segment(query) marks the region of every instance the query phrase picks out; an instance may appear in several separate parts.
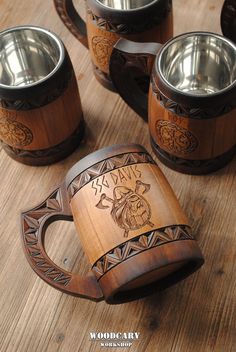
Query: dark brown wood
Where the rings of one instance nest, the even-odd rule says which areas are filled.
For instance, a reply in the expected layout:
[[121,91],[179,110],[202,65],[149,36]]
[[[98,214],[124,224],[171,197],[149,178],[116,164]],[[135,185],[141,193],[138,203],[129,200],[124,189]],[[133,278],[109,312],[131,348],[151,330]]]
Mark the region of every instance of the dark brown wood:
[[236,42],[236,0],[225,0],[222,8],[221,15],[221,23],[222,33],[227,37],[233,41],[235,44]]
[[150,76],[157,52],[161,49],[161,44],[155,43],[135,43],[121,38],[117,44],[116,44],[112,53],[110,64],[110,70],[111,78],[116,89],[127,104],[145,120],[148,120],[148,92],[150,81]]
[[[67,27],[82,43],[89,46],[91,58],[94,68],[94,73],[99,82],[112,91],[116,91],[110,79],[109,72],[109,65],[110,57],[114,44],[121,38],[126,38],[138,42],[157,42],[164,43],[173,36],[173,24],[172,1],[166,0],[157,0],[142,9],[132,10],[133,11],[117,10],[103,6],[98,1],[92,0],[86,1],[87,5],[87,16],[86,23],[87,29],[85,33],[84,28],[84,23],[80,16],[76,13],[71,0],[54,0],[55,7],[60,17]],[[81,33],[81,25],[83,29]]]
[[235,155],[236,151],[236,146],[234,146],[229,150],[225,153],[217,157],[203,160],[194,160],[181,158],[169,153],[157,145],[154,140],[150,137],[151,141],[151,145],[155,154],[161,162],[173,170],[187,174],[202,175],[214,172],[226,166],[230,162],[232,161]]
[[[51,285],[64,292],[86,298],[100,300],[103,292],[108,303],[120,303],[141,297],[148,294],[159,286],[165,288],[163,282],[174,283],[198,269],[203,263],[203,258],[196,242],[191,235],[187,220],[170,186],[162,173],[151,157],[144,148],[138,145],[116,145],[93,153],[77,163],[67,174],[65,185],[56,190],[40,205],[22,214],[23,239],[27,258],[35,272],[43,279]],[[80,238],[82,247],[90,263],[94,275],[83,279],[62,270],[49,259],[45,251],[43,241],[47,226],[53,221],[62,219],[74,221]],[[177,247],[176,242],[180,243]]]
[[[145,44],[135,43],[122,39],[115,46],[111,57],[110,66],[111,77],[117,90],[124,100],[139,114],[145,119],[148,119],[152,146],[155,153],[163,163],[177,171],[193,174],[203,174],[214,171],[226,165],[235,155],[236,127],[235,113],[236,109],[235,97],[236,91],[236,85],[231,85],[228,89],[224,89],[220,95],[209,94],[206,99],[199,96],[189,95],[175,89],[164,80],[158,68],[157,62],[160,54],[165,47],[160,48],[157,44],[151,43]],[[152,65],[153,67],[149,93],[139,88],[138,81],[141,71],[149,80]]]
[[73,219],[69,205],[65,185],[62,185],[55,190],[46,200],[36,207],[22,213],[21,217],[22,225],[22,234],[23,244],[27,260],[33,269],[42,279],[55,288],[67,293],[96,301],[99,301],[103,299],[103,295],[99,286],[93,274],[91,273],[84,277],[68,272],[58,267],[48,256],[45,251],[44,240],[46,229],[53,221],[62,220],[72,221]]
[[74,7],[73,2],[72,0],[54,0],[54,5],[56,10],[62,21],[74,36],[87,48],[88,48],[87,34],[86,24],[77,12]]

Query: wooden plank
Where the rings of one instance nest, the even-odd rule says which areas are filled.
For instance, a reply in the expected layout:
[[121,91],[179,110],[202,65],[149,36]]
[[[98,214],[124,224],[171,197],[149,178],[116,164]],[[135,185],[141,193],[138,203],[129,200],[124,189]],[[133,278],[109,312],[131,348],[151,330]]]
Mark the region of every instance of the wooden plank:
[[[140,337],[128,351],[151,352],[155,351],[168,352],[231,352],[236,351],[235,328],[236,314],[235,297],[236,293],[235,228],[236,211],[235,202],[236,192],[235,181],[236,159],[225,168],[209,176],[190,176],[177,173],[159,163],[177,195],[193,226],[194,231],[207,261],[200,271],[181,283],[163,292],[139,301],[117,306],[110,306],[103,302],[97,304],[92,302],[65,295],[53,289],[37,278],[26,261],[21,247],[19,217],[20,211],[35,205],[46,197],[63,179],[68,170],[75,162],[95,149],[114,143],[131,142],[141,143],[151,152],[148,129],[146,125],[117,95],[106,90],[98,84],[93,76],[88,53],[66,29],[55,12],[52,1],[26,0],[2,0],[0,4],[1,18],[0,29],[27,23],[43,26],[52,30],[60,36],[67,47],[74,66],[80,90],[84,114],[88,127],[87,137],[79,149],[67,159],[49,167],[40,167],[36,168],[22,165],[12,160],[1,150],[0,155],[0,191],[1,197],[0,242],[0,352],[50,352],[105,351],[98,342],[90,341],[90,332],[118,332],[135,331],[140,332]],[[83,274],[88,271],[89,265],[82,252],[76,232],[73,224],[61,222],[50,226],[46,240],[46,246],[51,257],[56,263],[66,269]],[[175,34],[195,30],[208,30],[220,33],[219,17],[223,0],[174,0]],[[77,8],[83,7],[83,1],[76,1]],[[115,348],[111,351],[122,351]]]

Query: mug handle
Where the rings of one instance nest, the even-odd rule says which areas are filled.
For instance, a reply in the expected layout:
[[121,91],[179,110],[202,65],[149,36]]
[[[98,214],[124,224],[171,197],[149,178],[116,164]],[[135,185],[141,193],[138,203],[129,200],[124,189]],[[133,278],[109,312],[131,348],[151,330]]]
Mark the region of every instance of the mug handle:
[[146,120],[148,119],[148,90],[150,82],[150,76],[157,52],[159,51],[162,45],[158,43],[140,43],[134,42],[121,38],[114,46],[110,60],[110,75],[113,83],[118,92],[126,103],[137,113]]
[[86,24],[84,21],[77,12],[73,4],[72,0],[54,0],[54,5],[57,12],[62,21],[65,25],[76,38],[87,48],[88,48],[88,44],[87,33]]
[[45,250],[44,241],[46,229],[54,221],[62,220],[73,221],[73,217],[70,208],[65,184],[63,184],[50,194],[50,195],[46,200],[39,205],[21,214],[22,234],[23,245],[26,257],[30,265],[39,277],[55,288],[65,293],[95,301],[99,301],[103,299],[103,294],[99,285],[94,275],[91,271],[84,277],[64,270],[57,266],[48,256]]

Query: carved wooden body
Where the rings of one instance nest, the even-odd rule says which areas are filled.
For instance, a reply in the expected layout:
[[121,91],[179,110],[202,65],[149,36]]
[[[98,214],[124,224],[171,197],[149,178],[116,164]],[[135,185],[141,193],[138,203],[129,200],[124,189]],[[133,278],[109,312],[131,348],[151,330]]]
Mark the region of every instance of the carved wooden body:
[[146,8],[129,11],[119,10],[105,7],[95,0],[86,0],[87,12],[86,25],[76,12],[73,6],[72,0],[54,0],[55,7],[62,20],[68,28],[85,46],[89,48],[96,78],[108,89],[115,90],[110,78],[109,73],[109,62],[111,53],[114,45],[121,37],[138,42],[157,42],[164,43],[173,36],[173,23],[172,2],[168,0],[155,1]]
[[[152,146],[157,155],[164,163],[178,171],[197,174],[201,174],[214,171],[228,163],[234,155],[236,150],[236,108],[229,108],[220,106],[219,111],[212,109],[210,113],[205,109],[189,108],[189,111],[181,111],[181,106],[161,94],[154,82],[155,78],[153,78],[153,83],[151,84],[149,96],[149,127]],[[221,114],[225,109],[226,113]],[[216,117],[211,115],[215,113]]]
[[[53,286],[65,292],[96,300],[104,299],[109,303],[120,303],[142,297],[156,290],[164,288],[187,276],[201,266],[203,262],[201,251],[193,237],[187,220],[170,186],[159,168],[143,147],[136,145],[122,145],[103,149],[88,156],[76,164],[67,174],[65,183],[51,195],[39,206],[22,214],[23,241],[27,258],[32,267],[40,277]],[[47,256],[43,244],[44,233],[48,224],[57,219],[74,220],[83,249],[87,256],[92,270],[88,277],[82,278],[58,268]],[[34,218],[38,220],[36,227]]]
[[[111,77],[116,88],[122,97],[139,115],[148,120],[152,147],[160,160],[168,166],[178,171],[193,174],[205,174],[216,170],[226,165],[235,155],[236,147],[236,104],[235,100],[236,94],[236,87],[235,83],[218,94],[210,94],[206,97],[190,95],[173,88],[162,76],[157,68],[158,57],[165,47],[155,43],[135,43],[122,39],[116,44],[111,57],[110,66]],[[141,75],[151,78],[148,95],[136,83]]]
[[78,146],[83,134],[83,116],[78,88],[72,65],[67,53],[64,61],[54,76],[50,76],[50,83],[45,82],[45,86],[40,85],[22,89],[18,88],[14,93],[6,89],[1,91],[0,108],[0,138],[3,148],[12,158],[23,163],[31,165],[45,165],[59,160],[67,156]]

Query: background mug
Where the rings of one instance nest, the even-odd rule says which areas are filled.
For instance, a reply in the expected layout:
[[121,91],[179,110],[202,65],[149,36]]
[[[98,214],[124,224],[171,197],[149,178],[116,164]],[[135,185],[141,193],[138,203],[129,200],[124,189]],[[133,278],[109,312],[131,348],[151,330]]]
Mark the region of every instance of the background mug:
[[[236,47],[234,43],[224,37],[216,34],[204,32],[193,32],[178,36],[167,42],[164,46],[154,43],[135,43],[122,39],[115,46],[110,63],[111,78],[118,91],[125,101],[139,114],[146,119],[148,115],[151,140],[154,151],[161,161],[175,170],[192,174],[202,174],[211,172],[223,166],[231,160],[235,153],[236,145]],[[142,92],[137,83],[139,73],[151,76],[149,97]]]
[[[44,202],[32,209],[22,213],[22,232],[25,254],[31,266],[37,274],[49,284],[63,292],[98,301],[103,299],[112,304],[125,302],[145,296],[159,289],[165,288],[188,276],[203,264],[203,258],[200,250],[192,235],[188,222],[169,184],[159,168],[144,148],[138,145],[115,145],[93,153],[81,160],[70,169],[62,186],[56,189]],[[44,244],[44,236],[46,229],[52,221],[63,220],[74,221],[83,249],[86,254],[91,265],[91,272],[84,277],[65,271],[57,266],[50,260],[45,251]]]
[[77,83],[71,62],[67,52],[61,40],[54,34],[42,28],[30,26],[22,26],[5,30],[0,33],[0,138],[3,148],[9,156],[23,163],[31,165],[45,165],[60,160],[72,152],[78,145],[83,134],[83,117]]
[[221,11],[221,24],[222,32],[226,37],[230,39],[235,43],[236,43],[236,0],[225,0]]
[[151,41],[164,43],[173,36],[172,0],[86,0],[86,25],[76,11],[71,0],[54,0],[55,7],[61,19],[72,33],[89,49],[96,78],[108,89],[114,90],[109,74],[109,60],[113,46],[119,38],[124,37],[139,42],[147,42]]

